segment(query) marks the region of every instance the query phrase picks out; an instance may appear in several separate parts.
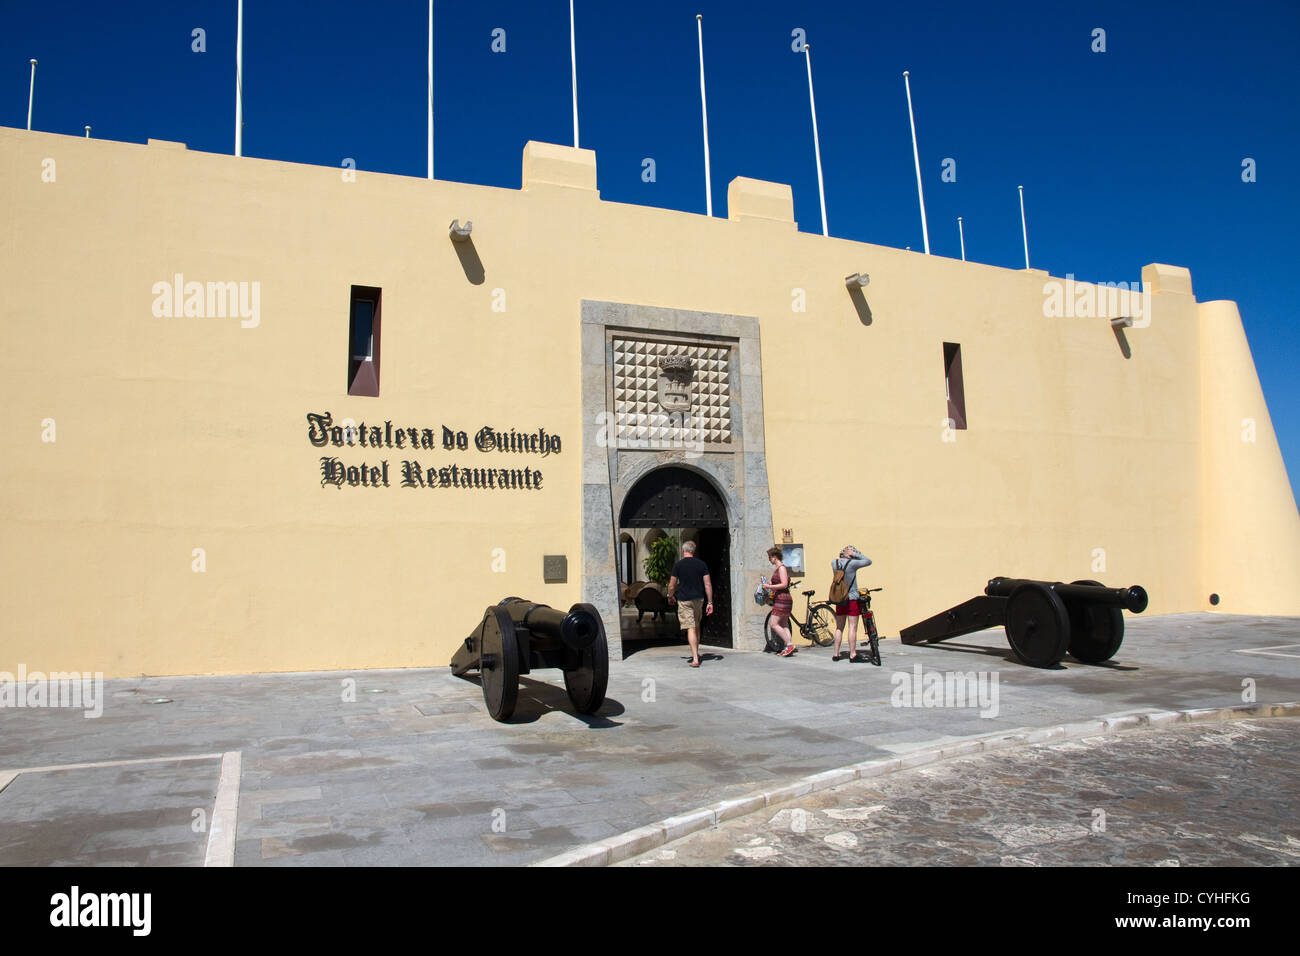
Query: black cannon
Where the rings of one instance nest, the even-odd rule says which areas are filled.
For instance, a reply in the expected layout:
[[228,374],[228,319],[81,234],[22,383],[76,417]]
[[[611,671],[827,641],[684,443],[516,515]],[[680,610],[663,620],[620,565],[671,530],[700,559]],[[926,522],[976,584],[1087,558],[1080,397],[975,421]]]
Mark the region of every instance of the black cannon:
[[479,670],[485,703],[494,720],[508,721],[516,707],[520,674],[529,674],[533,668],[562,668],[569,697],[579,713],[594,713],[604,702],[608,681],[609,658],[605,628],[597,611],[591,604],[574,604],[568,613],[512,596],[486,609],[482,621],[453,655],[450,666],[454,676],[463,676],[470,670]]
[[989,580],[984,594],[902,630],[899,637],[907,645],[934,643],[999,625],[1004,626],[1010,646],[1020,661],[1035,667],[1049,667],[1059,663],[1067,652],[1084,663],[1100,663],[1112,658],[1122,644],[1124,626],[1122,608],[1138,614],[1148,606],[1147,592],[1140,586],[1118,589],[1107,588],[1095,581],[1077,581],[1070,584],[998,577]]

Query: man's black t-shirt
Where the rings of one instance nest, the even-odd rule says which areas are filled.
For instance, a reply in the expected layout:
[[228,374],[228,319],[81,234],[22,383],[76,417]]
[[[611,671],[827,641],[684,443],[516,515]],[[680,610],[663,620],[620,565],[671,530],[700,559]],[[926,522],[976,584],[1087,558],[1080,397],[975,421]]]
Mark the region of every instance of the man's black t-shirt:
[[705,562],[693,556],[683,558],[676,562],[672,570],[672,576],[677,578],[678,584],[675,595],[678,600],[688,601],[706,597],[703,578],[710,573]]

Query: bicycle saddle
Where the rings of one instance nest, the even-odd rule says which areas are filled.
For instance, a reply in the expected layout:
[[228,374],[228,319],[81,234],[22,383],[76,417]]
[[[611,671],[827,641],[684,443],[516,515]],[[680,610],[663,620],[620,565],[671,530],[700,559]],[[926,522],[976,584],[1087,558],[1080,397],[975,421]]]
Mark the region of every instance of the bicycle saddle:
[[812,596],[815,594],[815,590],[810,590],[808,591],[802,591],[801,594],[805,596]]

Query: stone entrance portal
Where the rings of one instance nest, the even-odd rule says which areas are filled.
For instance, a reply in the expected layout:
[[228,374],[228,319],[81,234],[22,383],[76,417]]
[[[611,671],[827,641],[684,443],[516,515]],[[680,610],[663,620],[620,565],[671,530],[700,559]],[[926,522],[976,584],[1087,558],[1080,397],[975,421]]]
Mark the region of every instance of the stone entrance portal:
[[[764,443],[762,381],[757,319],[605,302],[582,302],[583,464],[583,600],[596,606],[604,619],[614,658],[623,656],[620,623],[623,581],[637,578],[619,563],[640,560],[635,528],[689,529],[698,534],[699,556],[709,563],[715,589],[715,620],[704,631],[709,643],[760,650],[765,609],[743,599],[770,568],[765,555],[773,539]],[[726,608],[717,600],[725,593]]]

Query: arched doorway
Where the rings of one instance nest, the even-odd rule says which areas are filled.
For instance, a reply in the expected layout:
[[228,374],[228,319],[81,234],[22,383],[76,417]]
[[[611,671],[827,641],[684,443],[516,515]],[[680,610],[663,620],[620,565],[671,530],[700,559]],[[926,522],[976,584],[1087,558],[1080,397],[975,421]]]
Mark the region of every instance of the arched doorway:
[[714,600],[714,613],[706,617],[701,634],[701,643],[724,647],[732,647],[730,535],[726,504],[722,496],[704,475],[684,467],[666,466],[656,469],[643,476],[628,492],[619,513],[619,535],[626,529],[659,528],[681,540],[683,531],[694,532],[698,545],[697,556],[709,566]]

